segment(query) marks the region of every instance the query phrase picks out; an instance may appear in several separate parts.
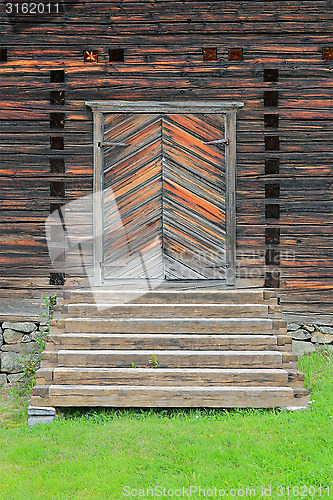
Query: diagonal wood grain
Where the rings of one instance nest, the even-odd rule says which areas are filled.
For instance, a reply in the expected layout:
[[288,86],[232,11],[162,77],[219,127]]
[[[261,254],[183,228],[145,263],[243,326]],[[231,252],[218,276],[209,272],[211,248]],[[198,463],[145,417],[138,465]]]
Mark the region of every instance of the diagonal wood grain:
[[224,138],[224,120],[221,115],[165,115],[162,120],[163,154],[163,235],[166,279],[221,279],[225,277],[225,268],[215,267],[225,263],[226,234],[225,229],[225,187],[224,150],[219,146],[204,144],[205,142]]
[[104,160],[104,204],[103,225],[104,277],[121,279],[136,278],[163,278],[162,241],[162,191],[161,168],[161,117],[157,115],[118,114],[110,114],[105,117],[104,128],[104,142],[120,142],[127,143],[129,147],[105,147]]

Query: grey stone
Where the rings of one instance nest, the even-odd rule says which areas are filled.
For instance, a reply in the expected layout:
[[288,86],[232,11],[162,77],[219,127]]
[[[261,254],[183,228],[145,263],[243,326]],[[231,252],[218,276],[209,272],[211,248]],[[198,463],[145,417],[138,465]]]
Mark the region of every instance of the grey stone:
[[12,329],[5,329],[3,335],[5,343],[10,344],[14,344],[22,341],[23,334],[22,333]]
[[315,351],[315,346],[310,342],[303,341],[297,340],[293,340],[292,343],[292,351],[293,353],[298,355],[302,355],[305,353],[307,353]]
[[290,331],[295,331],[302,327],[301,326],[300,324],[292,323],[288,323],[287,326],[287,330]]
[[312,333],[311,340],[314,343],[324,344],[328,344],[333,343],[333,335],[328,334],[324,334],[317,330]]
[[28,425],[31,426],[38,424],[46,424],[50,423],[54,421],[56,416],[56,412],[55,408],[51,407],[29,407],[28,410],[28,414],[29,418],[28,421]]
[[40,338],[44,336],[44,332],[42,332],[38,330],[35,331],[30,334],[31,340],[35,340]]
[[311,338],[311,333],[303,329],[298,329],[300,330],[289,332],[288,331],[288,336],[290,336],[294,339],[299,340],[307,340]]
[[25,377],[23,372],[21,373],[9,374],[8,377],[7,377],[10,384],[17,383],[22,383],[25,381]]
[[23,354],[23,350],[21,342],[17,344],[5,344],[1,347],[1,351],[4,352],[14,352]]
[[3,344],[3,336],[1,331],[0,334],[0,348]]
[[37,330],[37,326],[34,323],[30,322],[5,322],[1,325],[3,329],[10,329],[25,333],[30,333],[36,330]]
[[333,335],[333,327],[326,326],[322,325],[323,326],[319,326],[319,329],[321,333],[326,334]]
[[22,363],[22,354],[20,353],[6,352],[2,352],[1,355],[1,371],[5,373],[17,373],[21,372],[24,368],[23,364]]
[[290,412],[294,412],[308,410],[306,411],[311,410],[310,404],[309,406],[296,406],[298,407],[293,406],[285,407],[285,410]]
[[22,338],[21,342],[23,343],[27,343],[31,341],[31,335],[27,334],[25,334]]
[[29,406],[28,411],[28,415],[31,416],[35,415],[36,416],[41,416],[46,415],[51,416],[55,416],[56,412],[56,409],[53,407],[46,407],[42,406],[38,407],[33,406]]
[[23,344],[23,351],[28,354],[35,354],[39,352],[40,352],[41,349],[39,345],[35,342],[29,342],[31,343],[27,343]]
[[303,325],[303,327],[302,328],[311,333],[314,331],[315,331],[315,327],[312,325]]
[[4,387],[3,386],[7,384],[7,378],[5,374],[3,373],[1,373],[0,376],[0,388]]
[[47,424],[51,423],[55,420],[55,416],[32,416],[28,418],[28,426],[30,427],[34,425],[41,424]]
[[31,342],[27,343],[23,343],[25,344],[20,343],[7,345],[3,345],[1,349],[4,352],[12,352],[24,354],[35,354],[38,346],[39,345],[35,342]]

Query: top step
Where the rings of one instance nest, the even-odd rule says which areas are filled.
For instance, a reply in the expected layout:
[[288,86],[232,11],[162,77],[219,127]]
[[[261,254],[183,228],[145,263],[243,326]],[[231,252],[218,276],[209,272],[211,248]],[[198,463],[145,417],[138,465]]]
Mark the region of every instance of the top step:
[[186,290],[181,289],[175,290],[127,290],[105,289],[96,288],[92,290],[81,289],[71,290],[66,292],[65,299],[66,303],[92,303],[115,304],[124,304],[128,303],[139,304],[163,304],[167,303],[180,304],[184,304],[188,303],[195,304],[205,303],[244,304],[262,304],[264,300],[264,294],[263,290],[246,290],[242,289],[230,290],[208,290],[210,289]]

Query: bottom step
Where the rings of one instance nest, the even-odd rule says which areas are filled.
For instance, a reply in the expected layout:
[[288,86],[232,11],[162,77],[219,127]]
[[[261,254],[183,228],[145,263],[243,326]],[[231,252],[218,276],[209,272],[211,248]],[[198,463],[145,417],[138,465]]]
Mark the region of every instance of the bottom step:
[[65,406],[92,406],[115,407],[200,407],[223,408],[267,408],[297,406],[297,398],[295,401],[293,388],[287,387],[185,387],[175,387],[115,386],[74,385],[70,386],[60,385],[50,385],[47,405],[58,407]]

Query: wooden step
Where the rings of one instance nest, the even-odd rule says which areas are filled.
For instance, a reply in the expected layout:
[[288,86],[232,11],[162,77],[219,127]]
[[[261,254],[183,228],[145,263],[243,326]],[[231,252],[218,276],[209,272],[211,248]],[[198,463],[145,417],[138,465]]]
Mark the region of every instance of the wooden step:
[[65,333],[167,333],[172,334],[176,333],[233,334],[265,334],[272,333],[273,323],[272,319],[258,318],[228,318],[216,319],[198,318],[160,319],[151,318],[145,319],[127,318],[123,319],[79,318],[65,318],[64,323]]
[[146,368],[69,368],[59,367],[54,370],[52,383],[56,385],[111,385],[154,386],[213,386],[230,385],[263,386],[288,386],[288,371],[281,369],[233,369],[227,368],[223,369],[185,368],[181,369],[173,368],[156,369]]
[[235,317],[242,318],[256,317],[254,318],[266,317],[268,313],[268,306],[261,304],[195,304],[132,304],[110,305],[103,303],[96,304],[81,303],[77,304],[68,304],[68,315],[72,317],[89,318],[97,317],[110,318],[208,318],[233,318]]
[[[282,364],[282,353],[274,351],[201,351],[179,350],[161,350],[157,352],[149,350],[67,350],[62,349],[58,351],[58,366],[67,367],[131,367],[132,363],[137,367],[148,367],[154,363],[150,361],[157,356],[158,367],[163,368],[189,368],[193,367],[230,368],[274,368]],[[44,352],[44,356],[47,356],[47,352]]]
[[298,371],[296,358],[290,351],[290,339],[286,334],[286,323],[281,320],[281,306],[277,304],[276,292],[264,290],[222,290],[211,284],[212,288],[195,289],[191,283],[181,285],[189,288],[179,290],[179,285],[168,283],[166,288],[150,291],[126,284],[120,285],[118,290],[76,290],[66,294],[66,300],[59,306],[51,325],[45,351],[41,355],[41,368],[36,375],[37,385],[33,390],[32,404],[38,406],[174,407],[216,407],[220,408],[249,407],[267,408],[272,407],[308,407],[309,396],[304,389],[302,374]]
[[[177,303],[181,304],[192,303],[200,304],[205,303],[241,304],[245,303],[252,304],[259,304],[263,303],[263,291],[255,290],[191,290],[184,290],[180,293],[174,290],[156,290],[152,291],[128,290],[114,290],[110,289],[102,290],[99,288],[95,290],[73,290],[66,293],[66,303],[85,303],[89,302],[94,303],[119,304],[129,303],[146,304],[160,304]],[[276,298],[269,298],[264,303],[276,303]]]
[[63,334],[61,335],[51,335],[48,339],[48,350],[52,344],[57,348],[74,349],[92,350],[99,349],[153,349],[157,350],[162,349],[184,349],[195,350],[197,349],[210,350],[277,350],[281,348],[277,345],[277,336],[273,335],[206,335],[186,334],[182,335],[176,334],[171,335],[169,334]]
[[204,407],[227,408],[245,408],[249,407],[258,408],[284,407],[295,405],[294,390],[288,387],[249,387],[243,386],[232,387],[228,386],[215,387],[188,386],[184,387],[136,386],[127,386],[123,385],[115,386],[79,385],[68,386],[64,385],[50,385],[49,390],[48,405],[57,407],[66,406],[98,406],[121,407]]

